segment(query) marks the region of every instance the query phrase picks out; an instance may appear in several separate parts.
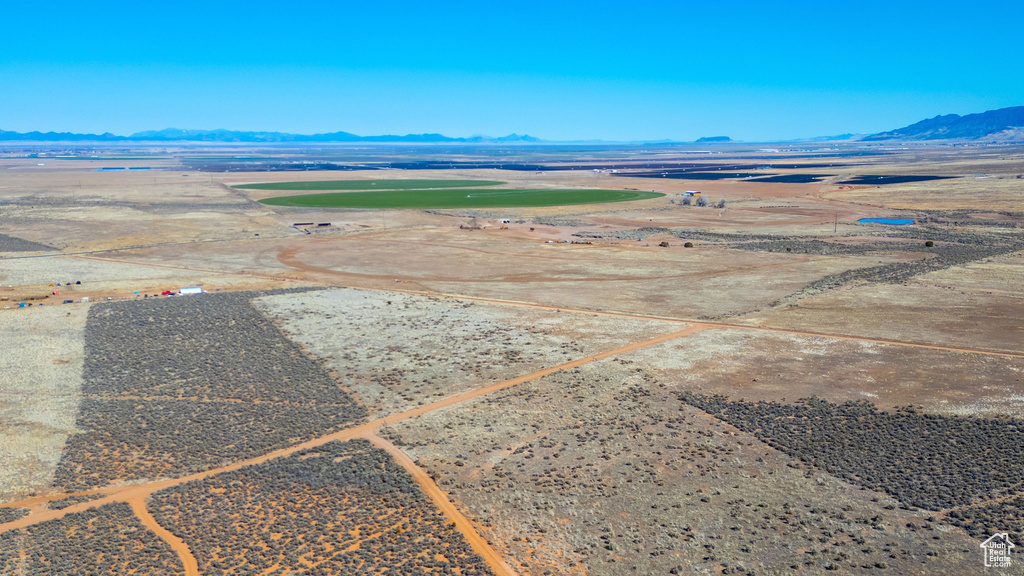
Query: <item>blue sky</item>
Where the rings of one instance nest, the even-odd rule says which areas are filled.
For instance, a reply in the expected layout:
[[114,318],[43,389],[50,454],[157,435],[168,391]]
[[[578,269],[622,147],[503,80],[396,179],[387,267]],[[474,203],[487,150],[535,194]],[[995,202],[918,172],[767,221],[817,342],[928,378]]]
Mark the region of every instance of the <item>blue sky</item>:
[[0,43],[0,129],[125,133],[165,127],[372,134],[437,132],[454,136],[526,133],[547,139],[688,140],[716,134],[757,141],[893,129],[937,114],[975,112],[1024,104],[1024,43],[1016,29],[1024,19],[1024,4],[1016,2],[840,2],[435,2],[413,1],[339,2],[175,2],[8,2],[2,8]]

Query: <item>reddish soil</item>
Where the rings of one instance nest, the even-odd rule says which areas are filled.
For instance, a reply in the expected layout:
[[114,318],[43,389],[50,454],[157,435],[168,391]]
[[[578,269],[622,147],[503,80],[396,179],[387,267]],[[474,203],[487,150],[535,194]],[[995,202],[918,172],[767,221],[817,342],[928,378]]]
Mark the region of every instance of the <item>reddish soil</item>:
[[186,576],[199,576],[198,564],[189,547],[180,539],[158,523],[146,508],[145,495],[127,500],[135,514],[146,527],[169,544],[182,560],[185,570]]
[[391,443],[373,434],[369,434],[364,437],[379,448],[386,450],[413,478],[420,486],[423,491],[454,524],[463,535],[476,553],[480,555],[492,570],[499,576],[516,576],[516,572],[511,568],[500,554],[495,551],[488,541],[481,537],[469,520],[456,508],[445,492],[440,489],[427,472],[415,464],[411,458]]

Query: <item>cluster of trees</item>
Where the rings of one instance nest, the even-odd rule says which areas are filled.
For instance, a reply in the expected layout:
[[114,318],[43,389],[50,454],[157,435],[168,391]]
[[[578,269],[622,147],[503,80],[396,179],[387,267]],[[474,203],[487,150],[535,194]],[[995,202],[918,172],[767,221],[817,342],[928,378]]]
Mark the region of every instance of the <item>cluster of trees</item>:
[[23,574],[35,576],[91,576],[101,574],[133,574],[143,576],[181,575],[185,573],[181,560],[169,545],[147,529],[134,515],[129,504],[113,503],[21,529],[0,533],[0,574]]
[[1019,458],[1019,447],[1024,441],[1024,422],[1008,418],[994,419],[951,417],[920,413],[906,407],[892,413],[881,411],[868,402],[831,403],[817,398],[803,399],[797,403],[731,401],[725,397],[682,392],[679,398],[761,439],[776,448],[839,477],[874,490],[886,492],[908,505],[931,510],[938,510],[973,504],[976,500],[1003,495],[1024,481],[1024,460]]
[[[680,199],[680,205],[687,206],[695,205],[699,207],[705,207],[709,205],[709,202],[705,196],[697,196],[695,200],[693,196],[682,195]],[[722,199],[713,206],[719,209],[726,208],[726,201]],[[674,204],[676,199],[670,199],[670,203]]]
[[384,452],[364,440],[331,443],[293,455],[155,493],[151,506],[157,519],[189,544],[204,574],[259,574],[276,565],[286,573],[321,574],[435,574],[490,575],[489,569],[442,514],[424,497],[413,479]]
[[230,461],[254,456],[302,439],[339,430],[365,418],[367,411],[340,388],[321,364],[309,358],[249,303],[250,293],[231,293],[180,298],[154,299],[112,303],[93,307],[87,324],[83,392],[89,396],[81,404],[76,428],[84,431],[69,438],[55,475],[55,485],[72,491],[99,486],[118,480],[133,480],[207,469]]

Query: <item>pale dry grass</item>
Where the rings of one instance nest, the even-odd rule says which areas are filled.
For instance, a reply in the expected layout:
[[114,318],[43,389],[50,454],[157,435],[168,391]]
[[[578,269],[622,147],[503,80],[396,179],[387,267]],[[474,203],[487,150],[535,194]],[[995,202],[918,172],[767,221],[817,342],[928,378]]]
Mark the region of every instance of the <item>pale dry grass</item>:
[[802,299],[799,304],[766,311],[748,316],[749,322],[772,327],[881,338],[1019,353],[1024,351],[1024,290],[1019,281],[1024,273],[1024,260],[1018,252],[922,275],[902,284],[868,284],[838,289]]
[[89,304],[71,306],[50,306],[0,312],[0,401],[0,498],[7,499],[49,487],[66,438],[73,432],[78,408],[84,353],[84,331]]
[[849,401],[869,401],[885,410],[913,404],[930,413],[992,417],[1001,415],[1024,416],[1024,359],[812,336],[724,329],[701,332],[686,339],[637,350],[621,356],[655,375],[661,382],[706,394],[720,394],[750,401],[792,402],[813,396],[838,404]]
[[346,289],[267,296],[254,301],[257,307],[275,319],[287,335],[335,370],[344,384],[371,408],[371,414],[383,416],[472,389],[679,329],[679,324],[539,309],[526,309],[437,298]]
[[1024,180],[1013,177],[992,176],[988,177],[967,176],[959,178],[873,187],[856,187],[826,192],[823,196],[829,200],[853,203],[889,209],[914,210],[962,210],[1021,211],[1024,201]]

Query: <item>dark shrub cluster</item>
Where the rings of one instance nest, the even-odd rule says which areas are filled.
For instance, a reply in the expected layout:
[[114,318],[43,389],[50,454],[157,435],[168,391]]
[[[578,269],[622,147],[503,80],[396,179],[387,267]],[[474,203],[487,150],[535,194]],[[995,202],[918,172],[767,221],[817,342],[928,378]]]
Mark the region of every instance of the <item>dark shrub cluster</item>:
[[162,576],[184,574],[184,569],[178,556],[166,543],[146,528],[134,515],[128,503],[113,503],[28,527],[0,534],[0,574],[24,574],[28,576],[90,576],[112,574],[126,574]]
[[26,516],[29,512],[28,508],[14,507],[5,507],[0,509],[0,524],[12,522]]
[[384,451],[361,439],[343,443],[335,442],[302,452],[156,493],[150,506],[158,520],[189,544],[204,574],[260,574],[277,565],[283,573],[311,575],[344,574],[458,574],[466,576],[492,573],[442,514],[425,498],[412,478]]
[[890,242],[877,242],[857,244],[845,244],[812,239],[781,239],[739,243],[733,247],[740,250],[772,252],[781,252],[822,255],[860,255],[880,251],[891,251],[900,248],[900,245]]
[[1010,540],[1019,546],[1024,540],[1024,495],[1019,495],[1012,498],[968,508],[950,511],[946,516],[945,521],[965,529],[973,538],[985,538],[993,534],[1006,532],[1010,533]]
[[956,266],[1020,250],[1017,246],[986,247],[982,246],[961,246],[946,245],[927,249],[928,253],[934,253],[935,257],[919,260],[893,263],[849,270],[836,274],[826,276],[808,286],[804,291],[821,291],[856,282],[901,283],[915,276]]
[[[827,254],[852,250],[854,254],[859,249],[849,245],[843,245],[820,241],[817,237],[758,234],[724,233],[682,228],[644,227],[638,229],[614,231],[580,231],[572,235],[584,238],[611,238],[625,240],[633,240],[658,234],[670,234],[677,237],[711,243],[737,244],[735,248],[755,250],[776,251],[780,244],[785,243],[791,247],[791,252],[799,252],[801,247],[808,249],[808,253],[817,253],[815,248],[825,248]],[[976,233],[934,226],[915,226],[909,229],[894,228],[876,232],[872,231],[855,234],[859,236],[870,236],[890,238],[928,239],[964,245],[987,246],[1009,246],[1024,247],[1024,233]],[[879,242],[862,245],[867,253],[886,244],[888,250],[900,247],[891,243]],[[820,246],[827,243],[831,246]]]
[[20,238],[4,234],[0,234],[0,252],[44,251],[51,251],[56,250],[56,248]]
[[766,402],[731,401],[724,397],[681,392],[681,400],[760,438],[775,448],[856,484],[888,493],[908,505],[931,510],[939,510],[972,504],[977,500],[1005,495],[1024,481],[1024,461],[1019,456],[1019,447],[1024,444],[1024,424],[1017,420],[951,417],[918,413],[907,407],[892,413],[881,411],[868,402],[831,403],[815,398],[803,399],[797,404]]
[[249,303],[250,294],[234,293],[111,303],[92,307],[86,328],[83,398],[76,428],[84,431],[69,438],[55,476],[55,485],[72,491],[99,486],[112,482],[182,474],[207,469],[228,461],[252,457],[300,440],[342,429],[365,417],[365,410],[343,391],[319,363],[309,358]]
[[[979,233],[941,226],[922,226],[909,229],[894,229],[885,231],[885,236],[918,239],[929,239],[958,244],[984,246],[991,245],[1009,246],[1014,245],[1020,248],[1024,248],[1024,233],[1004,231],[989,233]],[[964,224],[969,223],[973,225],[974,221],[965,221],[960,222]]]
[[626,240],[635,240],[648,237],[653,235],[668,234],[685,239],[714,243],[730,243],[762,240],[766,241],[777,240],[781,238],[789,238],[769,235],[755,234],[720,233],[689,229],[658,227],[643,227],[636,229],[615,231],[611,232],[583,231],[573,234],[573,236],[585,238],[610,238]]
[[113,398],[124,397],[213,398],[237,401],[350,403],[350,398],[337,392],[336,383],[293,342],[283,337],[275,326],[250,304],[248,292],[113,303],[92,308],[86,330],[83,394],[95,394]]
[[54,510],[60,510],[78,504],[94,500],[102,496],[102,494],[96,495],[76,495],[51,501],[47,504],[47,508]]

